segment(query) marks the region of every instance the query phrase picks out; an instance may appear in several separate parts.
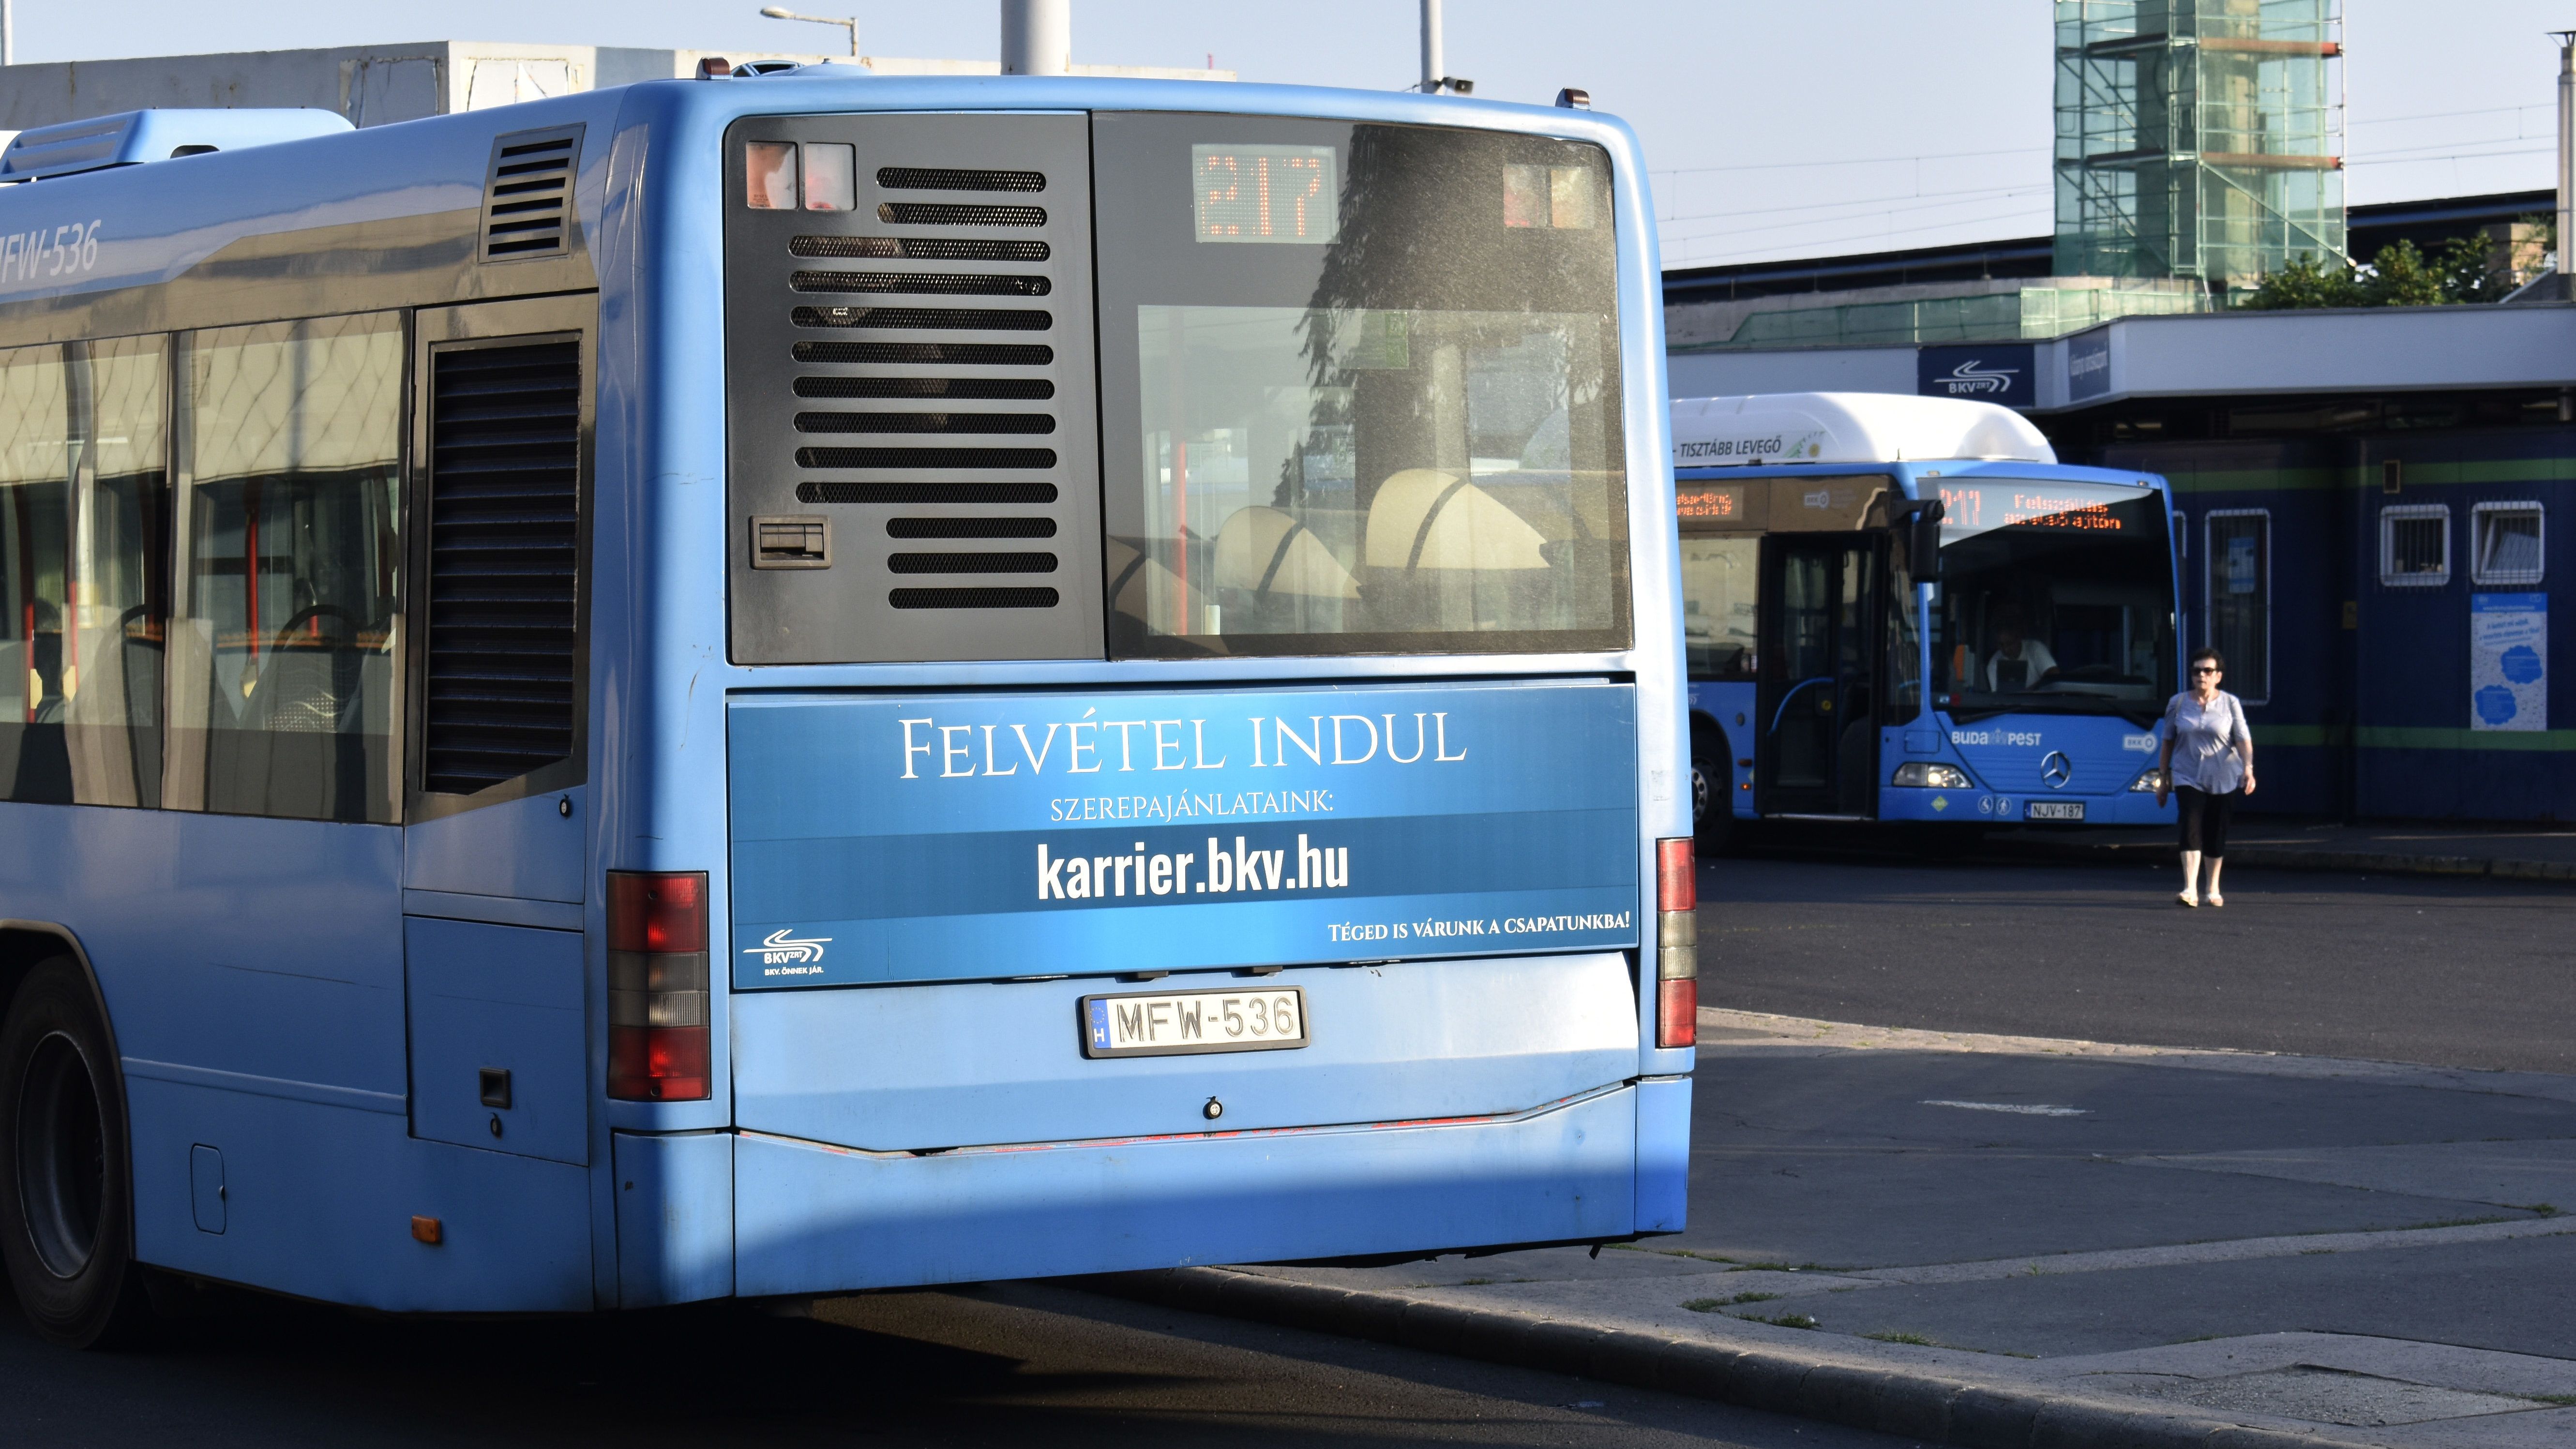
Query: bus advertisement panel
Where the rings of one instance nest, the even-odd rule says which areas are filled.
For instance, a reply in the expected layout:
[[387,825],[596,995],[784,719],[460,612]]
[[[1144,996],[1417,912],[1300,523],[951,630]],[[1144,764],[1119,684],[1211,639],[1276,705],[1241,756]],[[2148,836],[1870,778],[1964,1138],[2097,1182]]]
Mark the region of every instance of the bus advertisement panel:
[[1418,689],[760,699],[733,708],[734,986],[743,990],[989,976],[994,960],[1034,962],[1112,955],[1129,971],[1338,962],[1360,952],[1412,959],[1516,952],[1617,950],[1637,945],[1634,776],[1632,690],[1607,684],[1500,685]]

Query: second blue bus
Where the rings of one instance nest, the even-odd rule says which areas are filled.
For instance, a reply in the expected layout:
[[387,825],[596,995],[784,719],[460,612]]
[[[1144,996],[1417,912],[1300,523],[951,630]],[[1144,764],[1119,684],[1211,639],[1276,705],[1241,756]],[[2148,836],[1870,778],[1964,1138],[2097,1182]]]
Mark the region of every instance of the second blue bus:
[[1676,399],[1673,420],[1692,738],[1694,812],[1702,850],[1723,846],[1736,823],[1755,819],[2148,825],[2173,819],[2154,796],[2158,720],[2178,678],[2175,551],[2168,484],[2158,476],[2060,464],[2044,438],[2021,417],[1993,404],[1863,393]]

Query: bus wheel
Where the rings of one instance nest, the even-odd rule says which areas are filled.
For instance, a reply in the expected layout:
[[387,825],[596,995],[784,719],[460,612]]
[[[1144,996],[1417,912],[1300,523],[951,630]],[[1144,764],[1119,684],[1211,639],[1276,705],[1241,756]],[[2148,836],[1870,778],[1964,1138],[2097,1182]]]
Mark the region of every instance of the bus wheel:
[[1724,734],[1712,726],[1699,725],[1693,728],[1691,740],[1691,795],[1696,842],[1695,853],[1705,855],[1721,854],[1728,843],[1734,823],[1731,784],[1733,773]]
[[142,1275],[131,1259],[131,1183],[126,1128],[114,1061],[85,977],[71,959],[58,957],[37,965],[19,986],[0,1032],[0,1261],[30,1322],[44,1338],[71,1347],[114,1346],[134,1340],[150,1322]]

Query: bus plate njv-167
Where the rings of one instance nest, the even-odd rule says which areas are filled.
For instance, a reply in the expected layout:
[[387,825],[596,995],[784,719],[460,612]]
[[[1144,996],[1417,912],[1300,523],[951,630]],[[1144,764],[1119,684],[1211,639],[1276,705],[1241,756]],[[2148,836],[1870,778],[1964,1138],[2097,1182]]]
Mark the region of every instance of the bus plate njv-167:
[[1079,1002],[1083,1053],[1090,1058],[1185,1054],[1299,1048],[1309,1043],[1303,991],[1297,987],[1230,991],[1090,996]]
[[2032,801],[2027,803],[2025,810],[2025,819],[2082,822],[2085,818],[2085,803],[2080,801]]

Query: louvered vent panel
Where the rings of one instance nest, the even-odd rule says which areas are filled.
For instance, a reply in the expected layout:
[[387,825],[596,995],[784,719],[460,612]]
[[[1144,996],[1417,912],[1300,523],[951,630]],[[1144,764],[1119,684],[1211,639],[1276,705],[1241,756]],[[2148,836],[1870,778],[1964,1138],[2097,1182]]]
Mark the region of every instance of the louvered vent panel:
[[879,186],[887,190],[906,189],[955,191],[1042,192],[1047,188],[1044,173],[1030,171],[900,167],[883,167],[876,172]]
[[444,349],[433,353],[428,650],[425,690],[425,785],[431,791],[466,795],[570,757],[574,747],[578,596],[580,359],[576,341]]
[[573,183],[578,169],[582,127],[576,126],[504,135],[495,139],[484,190],[480,255],[487,262],[566,256],[572,224]]
[[734,521],[813,509],[834,518],[834,557],[828,569],[759,569],[746,542],[734,564],[735,657],[749,663],[1100,656],[1097,414],[1092,313],[1087,120],[1075,117],[949,117],[772,118],[735,125],[727,195],[742,195],[740,147],[748,141],[857,145],[860,155],[896,161],[863,173],[853,210],[817,213],[734,206],[728,211],[728,343]]

